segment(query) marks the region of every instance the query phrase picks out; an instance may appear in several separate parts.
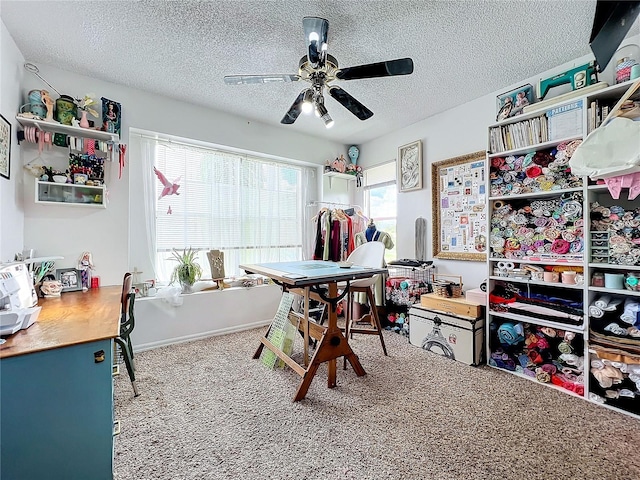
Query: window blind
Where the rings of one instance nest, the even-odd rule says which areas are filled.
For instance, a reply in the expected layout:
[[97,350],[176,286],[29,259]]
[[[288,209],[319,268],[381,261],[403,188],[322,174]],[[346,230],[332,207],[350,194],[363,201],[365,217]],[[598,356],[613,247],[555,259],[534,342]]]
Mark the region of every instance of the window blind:
[[303,207],[307,201],[304,187],[311,168],[240,153],[149,139],[142,141],[155,142],[153,164],[170,180],[180,184],[179,195],[171,195],[160,198],[163,186],[159,181],[155,182],[156,275],[160,281],[168,280],[176,263],[170,260],[172,250],[191,248],[199,251],[199,262],[206,276],[211,274],[205,252],[212,249],[222,250],[225,255],[225,272],[227,276],[241,274],[238,264],[298,260],[302,258],[303,218]]

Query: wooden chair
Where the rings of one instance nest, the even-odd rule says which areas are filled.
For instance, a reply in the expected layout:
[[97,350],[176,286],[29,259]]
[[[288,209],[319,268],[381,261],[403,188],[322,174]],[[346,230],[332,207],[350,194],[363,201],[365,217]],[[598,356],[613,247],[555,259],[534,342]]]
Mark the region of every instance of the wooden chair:
[[134,328],[135,324],[134,310],[135,294],[132,290],[133,275],[128,272],[124,275],[121,299],[120,330],[119,336],[114,339],[116,343],[120,348],[134,392],[134,396],[140,396],[136,385],[135,374],[134,354],[130,335]]
[[[369,334],[379,335],[379,337],[385,357],[388,355],[382,332],[382,328],[377,309],[373,292],[373,288],[378,279],[379,275],[374,276],[369,278],[351,281],[347,298],[347,307],[345,329],[345,337],[350,340],[354,333]],[[378,268],[384,267],[384,257],[385,247],[382,242],[372,241],[363,244],[355,249],[348,257],[348,261],[356,265]],[[355,293],[365,293],[370,307],[370,312],[357,321],[353,317],[353,298]],[[355,328],[353,324],[358,322],[369,321],[370,327],[365,328],[356,326]],[[346,369],[346,359],[344,365]]]

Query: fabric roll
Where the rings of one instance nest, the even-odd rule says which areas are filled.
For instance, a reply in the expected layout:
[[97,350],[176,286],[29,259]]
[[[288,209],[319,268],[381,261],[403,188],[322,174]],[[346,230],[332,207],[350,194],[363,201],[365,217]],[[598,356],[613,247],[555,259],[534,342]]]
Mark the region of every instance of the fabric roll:
[[595,306],[599,307],[599,308],[604,310],[608,306],[611,301],[611,297],[607,295],[604,295],[600,297],[594,302]]
[[613,298],[615,299],[611,299],[609,303],[603,309],[603,310],[608,311],[614,311],[616,310],[618,306],[622,304],[622,299],[620,298]]
[[627,299],[625,303],[623,312],[620,316],[620,320],[630,325],[634,325],[640,322],[640,302],[631,299]]
[[630,312],[628,313],[624,313],[620,316],[620,320],[630,325],[634,325],[638,319],[638,314],[636,313]]
[[595,318],[600,318],[604,316],[604,310],[600,308],[594,304],[594,305],[589,306],[589,316]]
[[639,302],[635,300],[627,299],[625,302],[624,307],[624,311],[625,313],[630,312],[628,313],[635,312],[639,312],[640,310],[640,302]]

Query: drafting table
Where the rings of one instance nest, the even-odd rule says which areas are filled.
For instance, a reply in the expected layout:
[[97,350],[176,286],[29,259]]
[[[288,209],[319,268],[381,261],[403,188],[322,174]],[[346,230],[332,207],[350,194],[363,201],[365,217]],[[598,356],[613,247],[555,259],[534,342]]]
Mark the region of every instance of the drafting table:
[[[335,262],[312,260],[301,261],[240,265],[246,272],[264,275],[283,287],[284,292],[295,293],[304,297],[304,315],[302,323],[304,339],[304,367],[294,360],[269,341],[266,333],[261,339],[261,343],[253,358],[259,358],[265,346],[303,378],[293,401],[298,401],[303,399],[320,364],[328,361],[328,388],[336,387],[336,359],[344,356],[351,364],[356,374],[361,377],[366,373],[341,330],[337,325],[337,305],[348,293],[350,281],[385,273],[387,269],[356,266],[342,268]],[[328,325],[322,326],[309,320],[309,298],[328,304]],[[308,336],[319,341],[310,362],[308,360]],[[344,288],[339,292],[338,283],[344,284]]]

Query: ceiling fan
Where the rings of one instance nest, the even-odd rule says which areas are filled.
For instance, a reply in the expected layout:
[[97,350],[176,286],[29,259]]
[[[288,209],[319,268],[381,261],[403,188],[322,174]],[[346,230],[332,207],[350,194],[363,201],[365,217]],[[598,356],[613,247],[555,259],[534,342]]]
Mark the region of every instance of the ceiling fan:
[[330,128],[334,123],[324,104],[324,89],[337,101],[362,121],[372,117],[373,112],[340,87],[330,83],[336,80],[350,80],[411,74],[413,70],[413,62],[411,58],[405,58],[344,68],[339,68],[337,60],[327,53],[328,20],[317,17],[303,17],[303,26],[308,52],[300,61],[298,74],[234,75],[224,76],[224,82],[228,85],[305,81],[312,85],[300,93],[281,121],[282,124],[293,124],[302,112],[309,113],[313,111],[324,121],[326,127]]

